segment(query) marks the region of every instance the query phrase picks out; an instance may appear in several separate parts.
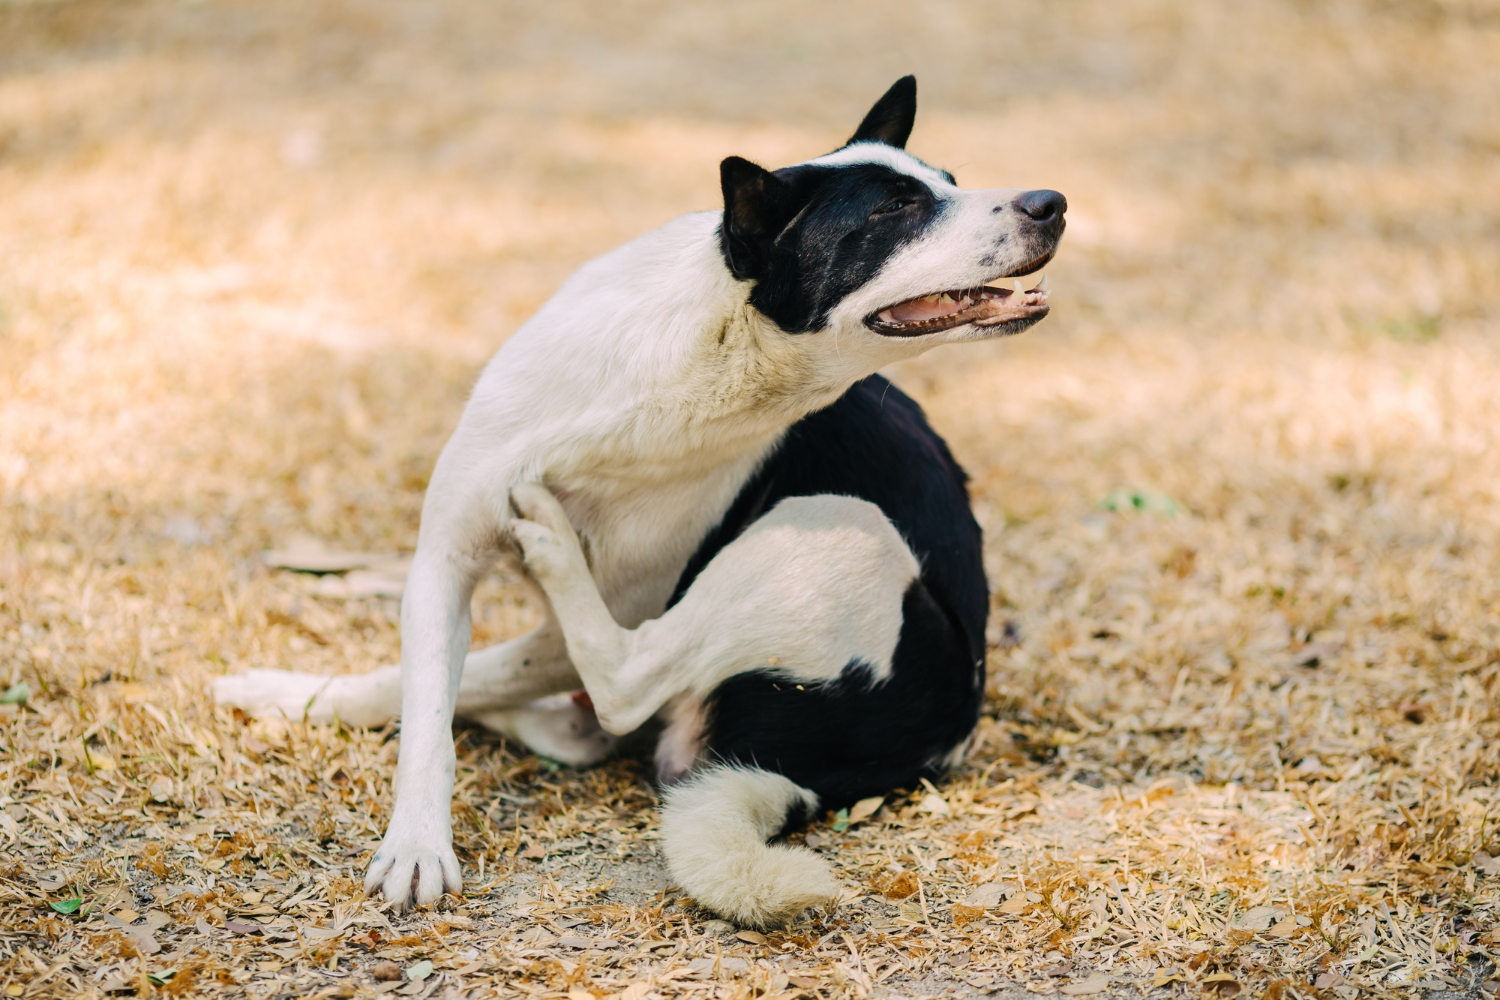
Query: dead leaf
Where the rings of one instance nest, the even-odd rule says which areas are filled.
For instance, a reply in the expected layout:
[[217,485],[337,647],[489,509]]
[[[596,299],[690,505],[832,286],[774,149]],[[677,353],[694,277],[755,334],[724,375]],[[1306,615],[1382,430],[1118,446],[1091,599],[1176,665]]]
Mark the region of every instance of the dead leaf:
[[1491,876],[1500,876],[1500,858],[1495,858],[1484,851],[1478,851],[1473,856],[1473,864],[1485,874]]
[[1003,897],[1006,886],[999,882],[992,882],[980,886],[971,891],[962,902],[967,906],[987,908],[999,905]]
[[918,805],[919,810],[934,815],[949,815],[951,811],[947,801],[935,794],[927,794]]
[[298,929],[305,938],[319,940],[327,940],[336,938],[340,936],[340,932],[334,929],[310,925],[304,925]]
[[752,944],[761,945],[767,944],[767,938],[761,933],[751,930],[744,930],[736,933],[736,938],[741,941]]
[[1276,907],[1268,906],[1257,906],[1238,915],[1233,921],[1233,927],[1238,930],[1263,931],[1268,930],[1282,915],[1282,911]]
[[1289,914],[1270,928],[1269,933],[1277,937],[1288,938],[1293,936],[1299,926],[1299,922],[1294,914]]
[[851,824],[859,822],[875,814],[884,803],[884,796],[875,796],[857,801],[849,810],[848,819]]
[[122,933],[126,935],[138,951],[144,955],[151,955],[158,954],[162,949],[161,944],[157,941],[149,928],[142,926],[132,926],[122,927]]
[[1098,994],[1107,991],[1109,984],[1109,978],[1106,973],[1096,972],[1086,979],[1060,988],[1060,992],[1068,996],[1081,996]]
[[1212,993],[1221,1000],[1225,1000],[1238,996],[1244,989],[1243,984],[1236,980],[1232,974],[1224,973],[1208,975],[1202,981],[1206,992]]
[[70,879],[61,871],[49,871],[34,876],[38,886],[43,892],[51,893],[65,886]]
[[1184,976],[1178,969],[1158,968],[1155,973],[1152,984],[1152,988],[1158,988],[1173,982],[1187,982]]
[[1017,892],[997,908],[999,913],[1011,915],[1018,914],[1024,911],[1031,903],[1027,894]]
[[172,780],[164,775],[157,775],[151,781],[148,787],[149,794],[153,801],[160,802],[168,802],[172,797],[174,789]]

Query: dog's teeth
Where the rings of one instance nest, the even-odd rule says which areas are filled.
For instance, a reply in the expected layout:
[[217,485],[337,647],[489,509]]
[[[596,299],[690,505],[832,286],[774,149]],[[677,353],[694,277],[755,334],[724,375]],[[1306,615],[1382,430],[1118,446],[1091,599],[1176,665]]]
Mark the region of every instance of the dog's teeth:
[[1032,291],[1045,292],[1049,290],[1049,285],[1048,276],[1044,274]]
[[933,293],[921,298],[920,301],[930,304],[937,304],[939,301],[939,296],[937,293]]
[[943,304],[954,304],[955,301],[949,293],[945,292],[939,296],[939,302]]
[[1018,278],[1013,281],[1014,292],[1019,295],[1024,295],[1025,291],[1019,278]]

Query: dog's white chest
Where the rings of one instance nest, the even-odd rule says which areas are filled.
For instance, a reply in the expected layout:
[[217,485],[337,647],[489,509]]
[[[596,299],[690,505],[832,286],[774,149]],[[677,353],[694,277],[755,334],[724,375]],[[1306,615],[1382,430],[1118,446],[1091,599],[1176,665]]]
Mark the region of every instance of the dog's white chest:
[[593,577],[614,618],[626,629],[661,615],[687,563],[708,533],[717,525],[761,459],[764,447],[731,459],[712,471],[650,483],[630,477],[629,470],[553,471],[547,475],[584,544]]

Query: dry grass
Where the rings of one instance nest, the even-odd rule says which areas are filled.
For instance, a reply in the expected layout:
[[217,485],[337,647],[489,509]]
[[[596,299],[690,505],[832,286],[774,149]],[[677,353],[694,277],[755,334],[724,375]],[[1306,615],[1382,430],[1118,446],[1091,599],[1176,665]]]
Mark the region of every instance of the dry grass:
[[[1483,980],[1500,950],[1500,448],[1500,183],[1500,6],[1488,1],[858,5],[144,3],[0,3],[0,678],[10,689],[0,720],[0,979],[6,996],[148,995],[353,996],[391,987],[406,995],[699,997],[1017,994],[1312,997],[1401,996]],[[852,898],[769,939],[728,934],[668,888],[656,855],[654,793],[633,759],[575,773],[463,731],[455,825],[470,893],[431,912],[398,918],[359,898],[356,884],[389,810],[394,734],[244,723],[212,707],[206,678],[250,665],[361,671],[397,656],[393,600],[329,596],[310,578],[268,571],[257,553],[303,533],[352,549],[410,551],[424,479],[479,364],[577,263],[681,211],[715,203],[715,162],[732,151],[780,164],[825,151],[894,76],[917,70],[925,106],[912,146],[970,183],[1047,184],[1069,194],[1071,231],[1053,275],[1055,316],[1021,340],[933,356],[899,371],[972,471],[994,587],[992,700],[972,762],[943,786],[893,797],[873,817],[815,826]],[[518,632],[531,614],[510,582],[493,580],[475,616],[481,644]],[[426,977],[373,980],[376,960],[391,960]]]

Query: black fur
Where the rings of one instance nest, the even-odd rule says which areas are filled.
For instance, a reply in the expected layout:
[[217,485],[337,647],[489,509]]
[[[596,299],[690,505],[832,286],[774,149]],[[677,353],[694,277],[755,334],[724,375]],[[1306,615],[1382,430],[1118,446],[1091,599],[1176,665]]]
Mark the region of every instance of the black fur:
[[895,82],[870,110],[846,145],[863,141],[882,142],[897,148],[904,148],[914,126],[916,110],[916,78],[912,75],[908,75]]
[[768,670],[740,674],[723,683],[709,698],[705,753],[708,760],[745,763],[778,772],[819,795],[824,805],[833,808],[940,774],[942,758],[972,733],[981,707],[984,683],[984,632],[989,597],[981,560],[981,534],[970,510],[963,473],[940,437],[930,428],[917,404],[879,375],[856,384],[834,404],[795,423],[686,566],[671,603],[675,604],[710,559],[781,499],[798,495],[841,494],[870,500],[884,511],[920,560],[922,570],[905,595],[901,630],[889,679],[872,685],[867,666],[854,661],[835,682],[801,688]]
[[[929,187],[914,177],[874,163],[834,167],[801,165],[772,172],[738,156],[722,160],[720,170],[725,209],[720,231],[721,249],[729,270],[738,279],[756,282],[749,302],[790,334],[821,330],[832,307],[876,275],[891,255],[917,236],[941,214],[942,203]],[[897,81],[872,107],[849,142],[878,142],[903,149],[912,129],[916,108],[916,79],[910,75]]]
[[748,301],[788,333],[814,332],[825,325],[829,313],[841,300],[874,277],[897,250],[920,235],[940,215],[944,203],[919,179],[877,163],[832,166],[802,165],[771,172],[735,156],[720,165],[726,205],[721,231],[721,248],[730,271],[739,279],[756,282]]

